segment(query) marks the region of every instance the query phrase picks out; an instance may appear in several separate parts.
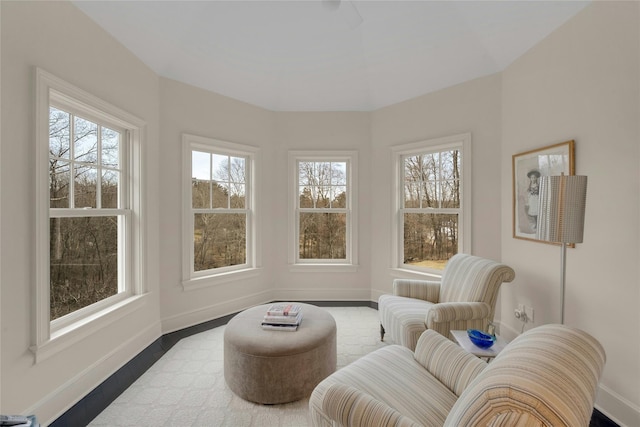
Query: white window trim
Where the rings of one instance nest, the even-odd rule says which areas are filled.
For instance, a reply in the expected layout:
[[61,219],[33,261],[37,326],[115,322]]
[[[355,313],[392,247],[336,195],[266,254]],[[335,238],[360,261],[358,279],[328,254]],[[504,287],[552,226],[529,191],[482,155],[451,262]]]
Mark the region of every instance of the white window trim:
[[392,245],[391,256],[392,274],[396,276],[401,275],[405,277],[418,274],[428,279],[441,276],[442,271],[420,267],[414,267],[404,264],[403,255],[403,234],[401,228],[401,218],[400,214],[404,197],[403,178],[403,167],[402,160],[403,156],[422,152],[430,150],[443,149],[462,145],[462,183],[463,195],[461,203],[462,220],[459,224],[459,250],[464,253],[471,253],[471,209],[472,205],[471,176],[471,133],[459,134],[400,145],[392,147],[393,167],[393,175],[392,180],[393,184],[392,199],[393,215],[391,227],[391,239]]
[[[259,171],[260,163],[260,149],[256,147],[189,134],[182,134],[182,169],[183,173],[182,196],[183,217],[182,222],[182,269],[183,273],[182,282],[183,289],[187,291],[217,285],[247,278],[256,277],[261,266],[261,253],[258,249],[260,245],[261,235],[258,225],[258,214],[260,187]],[[247,171],[249,193],[246,201],[249,209],[246,263],[239,266],[226,267],[201,273],[195,273],[193,266],[194,249],[193,244],[193,230],[191,190],[192,150],[200,148],[205,151],[231,155],[242,155],[249,159]]]
[[[358,174],[358,151],[333,151],[289,151],[288,162],[289,175],[290,179],[288,219],[289,230],[288,247],[288,260],[290,271],[295,272],[355,272],[358,268],[358,234],[357,230],[358,208],[357,178]],[[299,260],[299,253],[298,184],[298,173],[297,164],[298,160],[309,161],[347,161],[348,174],[347,181],[348,192],[347,237],[346,260]]]
[[[145,273],[145,231],[144,227],[145,201],[142,196],[144,185],[144,143],[146,135],[146,122],[41,69],[36,68],[36,249],[36,273],[34,307],[36,320],[33,325],[31,350],[35,355],[36,363],[41,361],[98,331],[128,313],[137,310],[143,303],[146,290]],[[49,151],[49,108],[52,101],[94,117],[108,117],[109,122],[128,130],[122,137],[128,139],[130,181],[134,182],[138,191],[129,192],[129,207],[132,213],[129,223],[129,241],[125,249],[127,260],[125,291],[52,322],[50,318],[50,305],[49,216],[49,178],[48,173]]]

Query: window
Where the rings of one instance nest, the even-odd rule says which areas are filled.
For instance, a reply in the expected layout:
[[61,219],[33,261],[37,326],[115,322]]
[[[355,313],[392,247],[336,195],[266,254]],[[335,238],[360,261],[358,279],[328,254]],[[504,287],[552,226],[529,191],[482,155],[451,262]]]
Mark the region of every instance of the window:
[[334,152],[328,153],[306,152],[291,152],[290,157],[290,167],[293,180],[290,199],[295,219],[291,224],[290,263],[294,265],[316,265],[327,264],[335,266],[355,265],[357,263],[355,247],[355,231],[353,225],[353,219],[355,215],[355,182],[357,159],[355,152]]
[[140,163],[143,122],[125,112],[39,69],[37,75],[37,163],[38,219],[36,228],[38,244],[36,296],[37,312],[36,352],[46,347],[48,342],[132,301],[144,292],[142,272],[142,240],[140,187],[142,174]]
[[54,320],[124,291],[125,281],[122,275],[124,260],[118,247],[128,240],[126,233],[126,224],[131,215],[126,198],[127,176],[123,168],[124,140],[125,130],[105,126],[74,114],[54,97],[50,105],[49,128],[50,235],[50,319]]
[[185,271],[190,272],[185,279],[185,286],[203,285],[202,280],[216,277],[227,277],[228,273],[244,271],[256,267],[255,232],[255,190],[254,179],[256,164],[257,148],[191,135],[183,135],[185,214],[184,228],[185,242]]
[[443,270],[449,258],[459,252],[469,252],[470,244],[470,193],[469,181],[470,173],[468,161],[470,148],[470,134],[465,134],[395,147],[394,152],[397,185],[396,204],[397,217],[394,229],[395,236],[394,263],[397,267],[419,271],[436,273]]

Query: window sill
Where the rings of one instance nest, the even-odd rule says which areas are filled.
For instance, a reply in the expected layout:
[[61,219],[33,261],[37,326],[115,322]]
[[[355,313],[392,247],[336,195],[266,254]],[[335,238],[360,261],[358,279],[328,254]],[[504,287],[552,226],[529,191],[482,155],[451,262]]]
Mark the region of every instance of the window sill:
[[332,264],[328,263],[326,264],[316,263],[313,264],[292,264],[288,267],[290,272],[296,272],[329,273],[347,273],[356,272],[360,265],[352,264]]
[[201,277],[191,279],[182,282],[183,290],[188,291],[219,285],[238,280],[256,277],[260,274],[260,268],[246,268],[246,269],[231,271],[223,273]]
[[390,268],[390,275],[396,278],[418,279],[423,280],[434,280],[438,281],[442,279],[442,274],[439,274],[430,272],[420,271],[403,268]]
[[58,353],[67,349],[87,337],[96,333],[101,329],[121,318],[140,309],[145,304],[145,296],[149,294],[143,294],[130,297],[124,300],[94,314],[86,317],[64,328],[58,330],[51,333],[50,339],[39,345],[35,345],[29,348],[35,354],[35,364],[39,363]]

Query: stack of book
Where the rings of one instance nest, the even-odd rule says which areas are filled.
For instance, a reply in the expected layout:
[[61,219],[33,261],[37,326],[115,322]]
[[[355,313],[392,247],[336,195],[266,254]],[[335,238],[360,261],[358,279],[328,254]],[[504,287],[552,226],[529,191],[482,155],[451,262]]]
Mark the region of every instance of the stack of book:
[[262,321],[262,328],[268,330],[291,331],[296,331],[302,320],[303,315],[302,308],[299,304],[292,304],[286,303],[284,304],[274,304],[270,306]]

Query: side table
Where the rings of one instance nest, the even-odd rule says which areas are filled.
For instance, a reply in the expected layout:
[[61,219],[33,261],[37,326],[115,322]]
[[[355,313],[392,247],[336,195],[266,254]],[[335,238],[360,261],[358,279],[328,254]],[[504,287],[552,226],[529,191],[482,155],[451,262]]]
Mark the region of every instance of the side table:
[[453,339],[464,349],[468,352],[478,357],[483,358],[491,359],[498,355],[507,344],[506,340],[505,340],[498,335],[496,335],[496,340],[491,348],[484,349],[477,346],[471,342],[466,330],[452,330],[450,333]]

